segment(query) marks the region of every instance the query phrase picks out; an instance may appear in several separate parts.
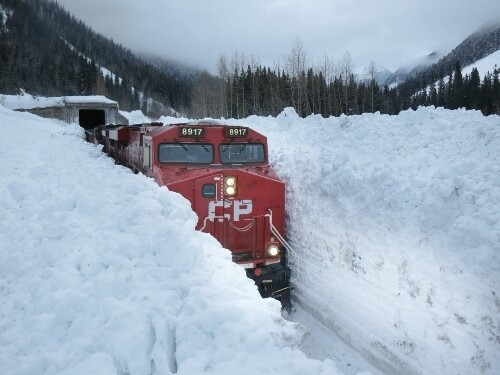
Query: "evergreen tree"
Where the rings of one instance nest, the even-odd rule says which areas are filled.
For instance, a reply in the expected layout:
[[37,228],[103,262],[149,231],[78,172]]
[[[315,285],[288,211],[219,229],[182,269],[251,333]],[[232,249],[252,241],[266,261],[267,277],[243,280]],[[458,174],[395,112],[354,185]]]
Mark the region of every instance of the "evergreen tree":
[[469,104],[468,109],[481,109],[481,81],[479,73],[476,67],[474,67],[471,73],[468,86],[468,98]]
[[444,107],[446,104],[446,88],[444,80],[444,78],[440,78],[440,79],[438,82],[438,90],[437,105],[440,107]]
[[491,75],[490,73],[485,75],[481,88],[481,109],[484,115],[488,115],[492,114],[493,110],[493,95]]
[[465,95],[464,94],[464,89],[463,78],[462,76],[460,62],[456,61],[455,66],[453,77],[453,83],[451,87],[451,97],[450,108],[455,109],[460,108],[465,106],[464,99]]
[[493,73],[492,92],[492,109],[493,113],[498,114],[500,114],[500,81],[499,79],[500,69],[495,69]]
[[438,106],[438,92],[437,92],[435,84],[433,84],[430,86],[429,105],[435,106]]

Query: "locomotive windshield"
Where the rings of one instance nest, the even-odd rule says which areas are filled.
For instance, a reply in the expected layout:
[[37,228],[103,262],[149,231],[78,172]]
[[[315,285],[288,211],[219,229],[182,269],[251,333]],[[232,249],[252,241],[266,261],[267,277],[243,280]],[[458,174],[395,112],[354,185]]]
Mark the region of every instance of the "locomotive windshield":
[[220,144],[220,158],[222,163],[226,164],[230,163],[233,164],[256,163],[260,163],[265,161],[265,153],[263,144],[239,143],[234,143],[230,144]]
[[213,161],[213,145],[209,144],[202,144],[180,143],[170,144],[164,143],[159,145],[159,159],[160,163],[171,163],[204,164],[211,164]]

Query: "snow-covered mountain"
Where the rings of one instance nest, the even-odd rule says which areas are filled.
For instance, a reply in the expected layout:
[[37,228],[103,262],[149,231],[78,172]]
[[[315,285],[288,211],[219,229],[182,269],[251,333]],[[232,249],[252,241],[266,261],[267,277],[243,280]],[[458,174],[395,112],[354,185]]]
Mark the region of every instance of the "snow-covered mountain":
[[[492,73],[496,69],[500,68],[500,50],[499,50],[473,63],[462,68],[461,72],[463,76],[470,75],[473,69],[477,69],[480,76],[484,76],[488,72]],[[443,78],[443,82],[448,82],[451,76],[448,75]],[[428,95],[431,91],[431,84],[426,88]],[[434,88],[438,87],[439,83],[438,81],[433,82]]]
[[452,71],[457,60],[462,67],[469,66],[500,50],[500,24],[495,23],[484,27],[473,33],[450,52],[446,54],[439,52],[433,52],[424,58],[419,60],[407,67],[403,67],[394,72],[392,76],[388,78],[385,84],[391,87],[397,86],[410,78],[415,77],[423,81],[432,77],[437,80]]
[[[332,360],[311,360],[298,350],[305,329],[281,318],[277,301],[261,299],[251,282],[212,237],[193,230],[196,220],[185,200],[147,178],[116,165],[95,146],[84,141],[80,127],[12,111],[0,106],[0,123],[9,125],[0,138],[5,145],[0,151],[4,162],[0,165],[0,373],[4,374],[231,374],[339,374]],[[302,119],[290,107],[275,118],[255,116],[229,122],[251,126],[268,136],[271,162],[287,183],[288,236],[296,253],[291,256],[296,300],[317,315],[332,330],[389,374],[436,374],[491,375],[500,373],[499,307],[500,273],[500,116],[485,117],[475,111],[422,108],[392,116],[376,114],[325,119],[317,115]],[[164,122],[180,120],[163,117]]]
[[[387,80],[393,73],[385,67],[381,66],[375,66],[375,80],[379,86],[383,86]],[[371,82],[372,76],[368,67],[364,67],[359,70],[355,73],[357,80],[367,84]]]
[[405,81],[409,77],[414,75],[424,70],[429,67],[443,57],[442,52],[434,51],[423,57],[418,57],[414,62],[410,63],[406,66],[398,69],[386,77],[387,78],[381,83],[390,87],[393,87]]
[[461,43],[447,55],[443,59],[442,64],[451,64],[458,60],[461,64],[461,66],[465,66],[470,65],[477,61],[486,57],[499,50],[500,50],[500,22],[490,25],[484,27],[472,34]]
[[140,109],[152,116],[169,115],[173,113],[172,107],[186,109],[191,101],[192,78],[176,65],[168,69],[168,63],[164,63],[160,69],[109,39],[95,32],[64,10],[58,2],[50,0],[30,1],[0,0],[0,32],[2,39],[2,55],[7,57],[0,60],[0,92],[4,94],[14,94],[23,90],[37,96],[96,95],[103,95],[119,102],[121,108],[127,110]]

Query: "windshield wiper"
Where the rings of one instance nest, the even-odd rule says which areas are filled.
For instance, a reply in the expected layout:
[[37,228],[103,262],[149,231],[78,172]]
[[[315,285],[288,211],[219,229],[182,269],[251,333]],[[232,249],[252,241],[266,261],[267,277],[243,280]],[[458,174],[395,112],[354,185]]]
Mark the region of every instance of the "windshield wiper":
[[202,142],[198,139],[200,138],[195,138],[195,139],[203,148],[206,152],[210,152],[210,150],[208,147],[207,148],[205,144],[201,143]]
[[176,138],[173,138],[173,139],[176,143],[177,144],[181,146],[185,151],[188,151],[188,148]]
[[226,144],[222,145],[222,151],[223,153],[231,146],[235,139],[236,138],[231,138],[231,139],[228,144]]

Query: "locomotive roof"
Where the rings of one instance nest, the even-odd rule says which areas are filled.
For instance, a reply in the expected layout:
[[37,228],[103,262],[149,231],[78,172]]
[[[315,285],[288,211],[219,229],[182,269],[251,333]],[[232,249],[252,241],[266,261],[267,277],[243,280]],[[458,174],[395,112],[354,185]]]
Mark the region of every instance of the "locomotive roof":
[[[150,129],[147,133],[150,136],[155,136],[171,129],[183,126],[190,126],[197,127],[195,126],[220,127],[248,128],[249,134],[251,133],[255,136],[262,140],[266,139],[265,135],[255,130],[250,127],[241,125],[234,125],[222,123],[216,120],[199,120],[195,121],[180,123],[175,123],[163,124],[159,122],[147,123],[131,125],[128,126],[149,127],[155,127]],[[246,137],[237,137],[242,140]]]

